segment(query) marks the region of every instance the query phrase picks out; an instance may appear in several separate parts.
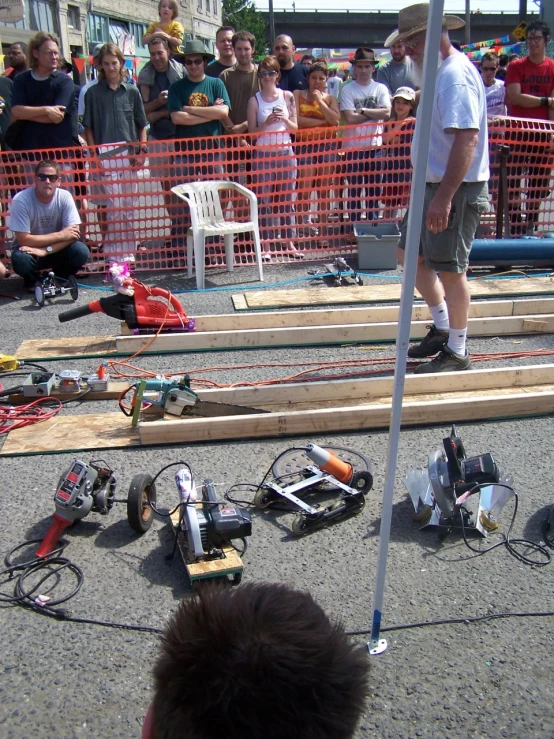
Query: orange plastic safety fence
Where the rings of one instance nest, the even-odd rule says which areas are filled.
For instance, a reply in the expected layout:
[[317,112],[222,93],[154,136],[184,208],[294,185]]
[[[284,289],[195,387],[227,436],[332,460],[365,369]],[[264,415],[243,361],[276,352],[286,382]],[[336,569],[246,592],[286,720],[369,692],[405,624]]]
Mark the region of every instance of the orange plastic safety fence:
[[[357,253],[356,228],[399,221],[408,205],[411,183],[410,153],[413,131],[410,123],[399,129],[391,122],[357,136],[356,127],[303,130],[291,146],[276,142],[263,145],[250,135],[148,142],[147,160],[141,159],[139,148],[127,144],[96,147],[0,153],[0,173],[4,186],[0,192],[0,249],[9,247],[13,237],[9,227],[10,198],[34,182],[33,169],[39,160],[54,159],[62,168],[62,185],[73,194],[82,218],[82,236],[92,252],[88,270],[103,271],[107,258],[135,254],[137,270],[182,269],[187,266],[187,233],[191,225],[189,206],[170,190],[174,186],[208,179],[238,182],[257,195],[260,235],[265,260],[290,261],[300,256],[310,259]],[[491,213],[484,215],[477,237],[495,237],[499,186],[504,178],[510,235],[554,231],[554,200],[550,189],[554,157],[554,123],[506,118],[493,122],[489,129]],[[220,191],[221,215],[226,220],[244,222],[250,219],[249,201],[236,191]],[[234,264],[252,264],[256,258],[251,233],[235,235]],[[223,237],[211,237],[206,240],[206,267],[225,265]]]

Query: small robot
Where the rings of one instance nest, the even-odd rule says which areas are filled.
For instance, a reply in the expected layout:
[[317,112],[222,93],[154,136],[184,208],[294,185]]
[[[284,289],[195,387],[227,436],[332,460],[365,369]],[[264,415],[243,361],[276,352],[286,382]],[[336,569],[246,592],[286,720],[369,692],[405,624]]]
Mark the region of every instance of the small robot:
[[39,281],[36,282],[34,290],[35,301],[39,307],[43,307],[47,298],[51,298],[69,293],[73,301],[77,301],[79,292],[77,283],[75,277],[72,275],[67,279],[56,277],[54,272],[50,271]]

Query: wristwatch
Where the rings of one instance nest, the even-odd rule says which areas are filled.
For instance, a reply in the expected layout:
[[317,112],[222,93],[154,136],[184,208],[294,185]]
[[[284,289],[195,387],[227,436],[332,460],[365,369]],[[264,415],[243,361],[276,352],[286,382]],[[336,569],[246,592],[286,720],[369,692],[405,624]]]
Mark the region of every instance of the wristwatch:
[[53,247],[51,246],[47,246],[46,248],[45,246],[45,251],[49,254],[53,253]]

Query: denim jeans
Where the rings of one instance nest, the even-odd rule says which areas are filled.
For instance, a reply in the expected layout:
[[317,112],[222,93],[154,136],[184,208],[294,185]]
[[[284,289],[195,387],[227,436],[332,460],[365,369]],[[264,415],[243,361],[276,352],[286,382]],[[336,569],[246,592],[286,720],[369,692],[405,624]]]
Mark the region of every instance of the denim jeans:
[[14,272],[24,278],[26,285],[33,285],[39,278],[40,270],[52,270],[57,277],[66,278],[77,273],[88,261],[90,254],[86,245],[80,241],[75,241],[62,250],[43,257],[37,257],[22,251],[18,246],[13,246],[11,259]]

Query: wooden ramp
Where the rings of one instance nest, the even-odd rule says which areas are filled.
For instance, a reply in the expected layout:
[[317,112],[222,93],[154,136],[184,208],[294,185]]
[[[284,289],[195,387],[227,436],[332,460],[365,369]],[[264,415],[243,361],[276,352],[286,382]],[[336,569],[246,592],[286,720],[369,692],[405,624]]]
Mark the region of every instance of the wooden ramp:
[[[292,307],[365,303],[396,302],[400,301],[401,287],[400,282],[389,285],[374,285],[333,288],[322,286],[301,289],[248,291],[242,294],[234,295],[232,299],[235,310],[261,310]],[[554,294],[554,278],[547,277],[523,278],[489,279],[469,280],[470,291],[473,298],[511,297],[546,294]],[[421,299],[420,295],[416,292],[416,299]]]
[[[370,341],[391,341],[395,339],[399,310],[398,306],[373,306],[359,308],[231,314],[202,316],[197,319],[197,329],[194,333],[166,334],[157,338],[147,351],[216,351],[222,349],[257,348],[264,346],[288,346],[308,344],[310,336],[303,331],[297,331],[296,336],[289,330],[309,328],[313,343],[326,344]],[[68,359],[81,359],[105,355],[91,353],[91,349],[101,349],[104,343],[108,351],[105,356],[125,356],[148,345],[153,337],[148,335],[136,336],[124,331],[120,337],[84,337],[65,340],[49,339],[22,342],[15,355],[21,360]],[[534,327],[528,323],[526,330],[540,331],[535,320],[538,315],[554,314],[554,298],[531,298],[533,299],[474,301],[470,307],[470,319],[524,316],[535,322]],[[426,305],[420,304],[413,307],[412,315],[414,326],[413,338],[422,337],[421,327],[432,319]],[[371,324],[392,324],[385,332],[377,328],[378,336],[369,335],[367,329]],[[357,332],[348,330],[357,325]],[[422,322],[416,329],[416,322]]]
[[12,456],[42,453],[77,452],[88,450],[132,447],[140,445],[137,429],[131,427],[130,419],[118,411],[99,415],[60,415],[36,425],[19,429],[9,433],[0,454],[2,456]]
[[[0,454],[4,456],[113,448],[213,441],[323,434],[347,431],[369,431],[389,427],[393,378],[370,378],[370,379],[301,383],[287,385],[203,390],[198,393],[201,399],[218,402],[235,403],[265,409],[268,413],[232,417],[173,419],[140,422],[137,429],[131,429],[130,419],[119,413],[71,416],[61,415],[34,427],[20,429],[10,433]],[[484,420],[522,416],[548,415],[554,413],[554,363],[527,367],[473,370],[464,372],[406,377],[402,424],[406,426]]]

